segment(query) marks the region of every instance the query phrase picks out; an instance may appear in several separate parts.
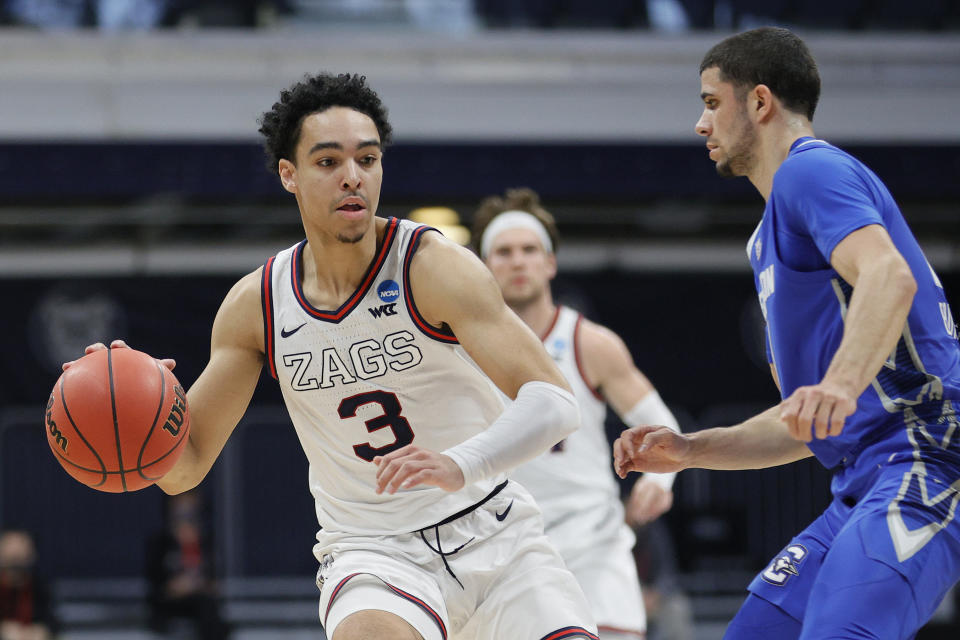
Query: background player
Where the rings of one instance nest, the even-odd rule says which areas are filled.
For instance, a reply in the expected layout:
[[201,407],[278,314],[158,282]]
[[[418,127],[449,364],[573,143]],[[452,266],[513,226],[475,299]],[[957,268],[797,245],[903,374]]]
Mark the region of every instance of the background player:
[[[588,607],[579,587],[543,534],[539,512],[528,493],[501,474],[553,445],[578,427],[577,408],[566,382],[531,331],[506,307],[491,275],[470,252],[417,223],[375,217],[382,179],[382,154],[392,135],[384,106],[361,76],[318,74],[293,85],[261,120],[269,165],[297,201],[306,237],[239,281],[227,295],[214,320],[210,361],[189,391],[191,437],[179,462],[158,484],[168,494],[189,490],[204,478],[247,407],[263,366],[280,382],[286,404],[310,463],[310,483],[321,527],[315,552],[320,562],[320,617],[331,640],[357,640],[369,638],[443,640],[450,635],[481,639],[596,638]],[[492,382],[515,401],[505,410]]]
[[[553,216],[541,206],[538,195],[530,189],[511,189],[503,196],[488,196],[475,212],[473,237],[478,251],[500,286],[506,302],[541,339],[574,391],[580,410],[581,428],[560,443],[510,474],[531,492],[544,513],[545,529],[588,596],[602,638],[643,638],[646,630],[646,620],[632,549],[636,539],[624,520],[624,510],[610,464],[610,448],[604,427],[608,402],[627,425],[663,424],[679,431],[677,422],[647,378],[637,369],[625,344],[615,333],[584,318],[577,310],[554,304],[550,284],[557,271],[556,252],[558,236]],[[656,518],[671,507],[673,474],[644,474],[631,490],[628,506],[631,521],[640,524]]]
[[960,528],[954,516],[960,493],[960,451],[956,405],[960,398],[960,352],[956,328],[941,285],[884,185],[864,164],[814,136],[811,125],[821,86],[816,65],[805,44],[786,29],[762,28],[727,38],[709,51],[701,64],[701,96],[706,107],[696,126],[722,176],[747,176],[767,201],[763,217],[747,246],[767,329],[771,367],[784,399],[781,404],[735,427],[707,430],[683,436],[663,428],[639,427],[626,432],[614,447],[619,470],[675,470],[683,468],[744,469],[778,465],[814,455],[835,473],[832,483],[834,500],[825,513],[795,538],[750,585],[750,595],[728,629],[727,638],[910,638],[928,620],[951,585],[960,577]]

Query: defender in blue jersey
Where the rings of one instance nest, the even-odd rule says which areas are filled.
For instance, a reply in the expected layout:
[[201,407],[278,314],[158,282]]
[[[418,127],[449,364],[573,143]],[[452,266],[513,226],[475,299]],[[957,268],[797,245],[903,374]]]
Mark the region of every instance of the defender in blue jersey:
[[746,469],[774,466],[814,455],[833,472],[833,504],[814,522],[794,538],[749,587],[750,595],[726,631],[726,639],[913,638],[960,575],[960,527],[956,515],[960,492],[960,354],[957,330],[940,282],[883,183],[858,160],[813,135],[811,123],[821,88],[816,64],[802,41],[786,29],[760,28],[725,39],[708,52],[701,65],[701,96],[706,107],[696,126],[722,176],[747,176],[767,201],[764,214],[747,247],[767,328],[767,343],[772,371],[784,401],[737,426],[681,434],[659,427],[637,427],[626,432],[614,446],[617,471],[671,471],[685,468]]

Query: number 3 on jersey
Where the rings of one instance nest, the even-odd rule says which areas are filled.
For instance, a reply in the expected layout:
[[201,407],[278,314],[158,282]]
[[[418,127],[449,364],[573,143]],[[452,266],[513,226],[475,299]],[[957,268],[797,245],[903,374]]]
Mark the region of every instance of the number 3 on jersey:
[[395,394],[383,391],[371,391],[346,398],[342,400],[338,408],[338,413],[341,419],[355,418],[359,407],[368,404],[378,404],[384,412],[380,415],[365,421],[367,431],[371,433],[386,427],[390,428],[395,438],[395,442],[379,447],[374,447],[369,442],[353,445],[354,453],[363,460],[372,461],[374,457],[385,455],[411,443],[414,438],[414,434],[406,418],[400,414],[402,408]]

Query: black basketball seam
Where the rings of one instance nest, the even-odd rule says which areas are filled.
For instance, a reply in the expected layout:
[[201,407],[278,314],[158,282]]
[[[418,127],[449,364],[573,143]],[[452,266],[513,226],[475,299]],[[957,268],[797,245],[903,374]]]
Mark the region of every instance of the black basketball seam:
[[145,450],[155,429],[164,405],[165,395],[165,378],[162,365],[154,360],[154,366],[158,369],[160,388],[160,397],[155,417],[151,426],[144,440],[138,455],[137,461],[137,465],[135,469],[140,476],[148,481],[152,479],[144,475],[142,471],[143,467],[142,461]]
[[[173,454],[177,449],[186,439],[186,434],[185,434],[179,438],[172,448],[151,462],[143,466],[143,469],[148,469],[157,464],[167,457]],[[141,471],[140,476],[147,480],[156,481],[163,477],[163,475],[154,477],[145,475]]]
[[[84,467],[75,462],[70,460],[61,454],[55,452],[57,456],[61,458],[66,463],[80,471],[96,472],[101,474],[112,475],[123,473],[131,473],[137,470],[135,468],[120,470],[100,470]],[[154,461],[144,466],[145,470],[159,463],[164,458],[172,454],[183,441],[182,437],[172,449],[161,456]],[[146,479],[158,479],[163,476],[152,478],[145,476]]]
[[[64,385],[64,379],[61,379],[60,384],[61,403],[65,413],[73,428],[82,441],[94,455],[102,468],[99,472],[103,476],[101,481],[94,485],[89,485],[92,487],[98,487],[105,483],[108,477],[107,467],[98,453],[95,448],[91,446],[77,426],[70,413],[65,396]],[[82,469],[81,467],[58,452],[54,451],[60,458],[74,466]],[[83,469],[89,471],[96,471],[92,469]]]
[[114,429],[116,441],[120,477],[123,490],[125,493],[127,489],[124,472],[124,467],[122,455],[122,449],[116,405],[115,390],[112,362],[112,349],[108,349],[107,359],[108,367],[108,374]]

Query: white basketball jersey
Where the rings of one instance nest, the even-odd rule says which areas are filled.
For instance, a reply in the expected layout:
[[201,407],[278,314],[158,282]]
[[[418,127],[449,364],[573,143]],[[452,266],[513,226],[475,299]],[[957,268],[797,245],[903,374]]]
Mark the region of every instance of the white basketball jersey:
[[570,385],[579,406],[580,428],[553,448],[520,466],[510,475],[531,492],[543,512],[546,531],[564,556],[573,548],[583,548],[594,545],[600,538],[616,536],[625,521],[617,484],[612,475],[612,451],[605,433],[606,403],[585,381],[580,364],[578,336],[582,315],[570,308],[559,306],[552,326],[542,341]]
[[321,528],[330,532],[388,534],[414,531],[437,522],[483,499],[503,478],[490,478],[453,493],[424,485],[392,494],[375,494],[377,468],[371,460],[410,443],[435,451],[446,450],[483,430],[500,415],[504,406],[495,387],[463,350],[449,328],[437,329],[422,319],[412,298],[408,278],[411,259],[428,227],[390,217],[380,247],[359,288],[338,310],[318,310],[309,303],[302,290],[304,241],[268,260],[264,267],[262,300],[264,308],[267,366],[281,387],[285,402],[309,462],[309,483]]

